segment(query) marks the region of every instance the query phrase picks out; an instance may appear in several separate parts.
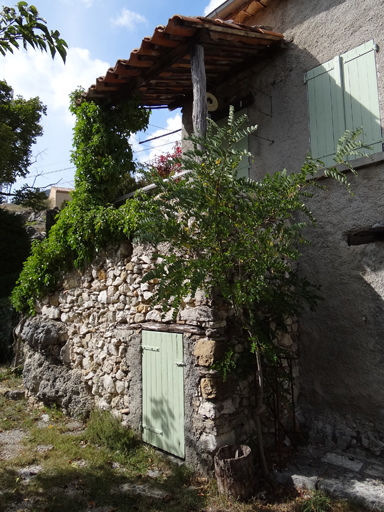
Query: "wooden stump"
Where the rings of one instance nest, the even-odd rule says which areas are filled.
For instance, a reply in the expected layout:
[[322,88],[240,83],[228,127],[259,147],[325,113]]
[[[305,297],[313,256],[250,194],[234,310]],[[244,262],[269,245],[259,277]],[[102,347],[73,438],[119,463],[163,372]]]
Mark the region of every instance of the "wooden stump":
[[221,494],[231,495],[237,499],[244,501],[252,497],[255,487],[255,473],[252,458],[251,448],[247,445],[234,445],[221,447],[214,458],[215,468],[215,474],[217,481],[218,489]]

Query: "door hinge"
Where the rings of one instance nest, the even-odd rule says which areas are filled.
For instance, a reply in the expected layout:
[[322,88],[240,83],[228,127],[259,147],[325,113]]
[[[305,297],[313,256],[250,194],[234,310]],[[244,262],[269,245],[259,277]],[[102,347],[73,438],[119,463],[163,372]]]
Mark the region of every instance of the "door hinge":
[[185,367],[186,365],[185,363],[181,362],[175,362],[176,366],[181,367]]
[[142,427],[142,429],[145,429],[157,434],[162,435],[163,435],[163,431],[154,428],[143,424]]
[[142,345],[141,348],[142,350],[146,350],[160,352],[159,347],[148,346]]

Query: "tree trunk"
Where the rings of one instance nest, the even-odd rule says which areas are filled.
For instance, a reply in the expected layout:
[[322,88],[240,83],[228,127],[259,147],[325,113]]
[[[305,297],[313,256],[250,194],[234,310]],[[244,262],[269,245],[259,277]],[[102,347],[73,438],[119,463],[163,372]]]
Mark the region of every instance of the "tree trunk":
[[204,48],[200,45],[196,44],[191,47],[190,56],[193,91],[193,109],[192,113],[193,127],[195,135],[200,135],[205,137],[207,129],[207,119],[208,113],[206,93],[206,78],[204,58]]
[[216,455],[214,460],[215,464],[215,472],[219,493],[232,496],[237,499],[244,501],[252,497],[254,493],[256,482],[251,450],[249,446],[239,445],[225,446],[220,448]]

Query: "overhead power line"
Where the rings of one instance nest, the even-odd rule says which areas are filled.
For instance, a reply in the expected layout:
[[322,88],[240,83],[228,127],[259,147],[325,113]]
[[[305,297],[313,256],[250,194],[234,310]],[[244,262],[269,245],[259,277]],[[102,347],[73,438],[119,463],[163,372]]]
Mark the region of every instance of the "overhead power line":
[[135,154],[148,151],[155,149],[160,148],[167,145],[174,144],[178,141],[170,141],[172,142],[165,143],[161,145],[155,146],[148,149],[146,149],[140,150],[135,152]]
[[171,132],[167,133],[154,137],[148,139],[143,141],[140,141],[139,144],[143,144],[157,139],[161,138],[177,133],[181,131],[181,129],[179,129]]

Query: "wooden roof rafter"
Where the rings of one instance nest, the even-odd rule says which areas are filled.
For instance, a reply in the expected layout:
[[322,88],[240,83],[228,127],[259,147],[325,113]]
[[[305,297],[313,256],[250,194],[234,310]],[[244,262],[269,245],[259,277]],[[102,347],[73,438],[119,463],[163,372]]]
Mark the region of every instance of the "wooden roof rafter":
[[283,39],[283,35],[257,27],[251,27],[218,19],[214,20],[202,17],[194,18],[176,15],[169,20],[167,25],[156,27],[153,36],[144,38],[139,49],[132,50],[129,59],[117,61],[114,67],[109,69],[104,77],[97,78],[95,85],[91,86],[85,96],[89,99],[98,99],[108,97],[117,102],[138,92],[142,95],[144,105],[159,106],[167,105],[171,108],[183,105],[184,101],[190,97],[192,88],[190,54],[193,45],[198,44],[204,48],[206,77],[209,83],[221,83],[240,69],[268,57],[273,46]]

